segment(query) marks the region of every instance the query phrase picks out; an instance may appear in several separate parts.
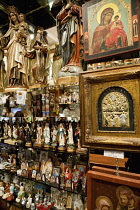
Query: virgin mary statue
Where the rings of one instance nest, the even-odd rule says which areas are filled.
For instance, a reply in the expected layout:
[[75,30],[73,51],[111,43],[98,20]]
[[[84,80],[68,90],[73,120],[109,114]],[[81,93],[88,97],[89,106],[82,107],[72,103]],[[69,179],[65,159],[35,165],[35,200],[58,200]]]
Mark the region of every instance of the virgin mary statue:
[[[19,17],[20,17],[19,13],[16,7],[12,6],[9,6],[8,9],[9,13],[8,11],[9,22],[10,20],[9,28],[5,35],[0,39],[1,41],[1,45],[3,49],[6,53],[7,67],[6,69],[8,82],[8,87],[13,88],[18,87],[22,88],[27,86],[27,82],[26,61],[25,63],[26,58],[24,56],[24,52],[25,52],[28,45],[27,43],[28,39],[28,33],[26,29],[25,31],[24,28],[24,24],[21,25]],[[19,41],[22,39],[23,40],[24,38],[24,42]],[[25,25],[27,30],[27,24],[27,22]],[[24,20],[23,23],[25,23]],[[21,29],[22,27],[22,31]]]

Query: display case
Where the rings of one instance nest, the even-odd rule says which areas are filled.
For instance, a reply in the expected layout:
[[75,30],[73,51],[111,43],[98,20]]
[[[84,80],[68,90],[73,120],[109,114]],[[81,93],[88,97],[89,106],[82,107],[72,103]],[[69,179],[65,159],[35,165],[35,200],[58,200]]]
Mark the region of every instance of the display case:
[[[37,89],[28,90],[26,94],[26,101],[22,104],[17,104],[17,92],[8,93],[3,93],[2,97],[6,95],[6,103],[1,103],[1,112],[2,114],[0,124],[1,128],[0,159],[0,179],[6,186],[4,177],[7,177],[7,183],[19,182],[17,192],[14,191],[14,201],[12,198],[10,205],[14,205],[17,208],[24,208],[28,205],[30,198],[30,193],[32,196],[32,203],[38,208],[39,203],[42,206],[49,202],[50,207],[54,205],[61,209],[70,208],[74,209],[75,204],[80,210],[86,208],[86,175],[88,168],[88,153],[87,149],[81,148],[80,141],[80,118],[79,87],[78,83],[64,85],[50,86]],[[24,195],[22,198],[18,198],[18,192],[20,192],[20,186],[23,186]],[[1,200],[8,202],[6,197],[6,199],[1,196]],[[20,115],[16,116],[18,112]]]

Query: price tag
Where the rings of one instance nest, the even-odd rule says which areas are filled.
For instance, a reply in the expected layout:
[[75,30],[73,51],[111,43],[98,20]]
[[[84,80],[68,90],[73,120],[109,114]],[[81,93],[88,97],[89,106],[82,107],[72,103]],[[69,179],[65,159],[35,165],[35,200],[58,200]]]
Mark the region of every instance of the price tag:
[[108,150],[104,150],[104,156],[117,158],[124,159],[124,152],[120,151],[114,151]]

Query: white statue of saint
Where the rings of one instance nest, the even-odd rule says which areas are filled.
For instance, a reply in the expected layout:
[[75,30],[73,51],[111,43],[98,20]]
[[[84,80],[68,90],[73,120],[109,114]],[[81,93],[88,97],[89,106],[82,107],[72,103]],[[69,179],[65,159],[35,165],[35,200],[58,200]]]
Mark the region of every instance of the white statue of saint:
[[37,137],[36,142],[40,144],[41,144],[42,140],[41,142],[42,136],[42,129],[40,125],[38,123],[37,126]]
[[44,145],[45,146],[46,145],[50,145],[50,132],[49,123],[47,123],[45,124],[44,133],[44,142],[45,140]]
[[65,147],[65,137],[66,133],[62,123],[60,123],[58,130],[58,138],[59,146],[61,147]]
[[14,124],[13,129],[13,137],[14,139],[18,139],[18,130],[16,126]]
[[58,133],[56,126],[53,126],[53,129],[51,133],[52,139],[52,145],[56,145],[57,143],[57,131]]
[[73,130],[72,123],[69,123],[68,135],[68,139],[67,143],[68,145],[71,144],[73,145],[74,144],[73,135]]

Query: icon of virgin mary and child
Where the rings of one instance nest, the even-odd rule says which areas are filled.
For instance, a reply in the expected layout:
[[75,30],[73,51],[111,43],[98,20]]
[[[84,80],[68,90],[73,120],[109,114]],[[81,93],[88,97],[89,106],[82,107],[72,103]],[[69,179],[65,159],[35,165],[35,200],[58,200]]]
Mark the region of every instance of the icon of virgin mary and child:
[[94,31],[93,36],[92,44],[93,54],[99,53],[103,52],[128,46],[127,36],[125,30],[124,32],[124,27],[122,21],[120,20],[121,14],[119,13],[114,14],[114,12],[113,8],[109,7],[103,10],[100,17],[100,23],[96,28]]

